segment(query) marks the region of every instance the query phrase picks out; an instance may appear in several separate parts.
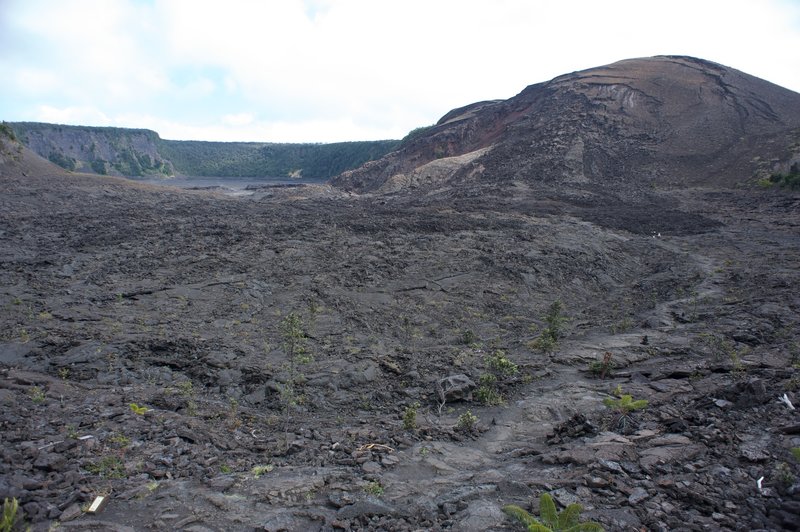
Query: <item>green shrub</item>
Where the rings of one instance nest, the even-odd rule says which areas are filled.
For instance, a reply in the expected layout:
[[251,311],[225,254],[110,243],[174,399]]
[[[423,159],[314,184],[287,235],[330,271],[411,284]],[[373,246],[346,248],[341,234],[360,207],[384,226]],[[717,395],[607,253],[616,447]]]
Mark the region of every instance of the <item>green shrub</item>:
[[7,137],[10,141],[17,141],[17,138],[13,130],[10,125],[5,122],[0,122],[0,135]]
[[27,391],[32,400],[36,404],[43,404],[46,400],[46,393],[44,389],[39,386],[33,386]]
[[542,320],[547,324],[538,337],[528,344],[532,349],[547,353],[554,351],[557,346],[558,341],[563,335],[564,326],[570,319],[563,314],[564,309],[563,305],[559,300],[555,300],[548,308],[547,312]]
[[365,486],[364,490],[367,494],[375,496],[379,496],[383,494],[385,490],[381,484],[377,480],[369,483]]
[[420,406],[420,403],[415,403],[406,408],[403,414],[403,428],[406,430],[414,430],[416,427],[416,420],[417,410]]
[[127,474],[122,460],[116,456],[106,456],[95,462],[84,467],[89,472],[104,478],[115,479],[119,479],[126,478]]
[[96,159],[90,162],[92,170],[98,174],[103,175],[107,175],[107,169],[106,167],[107,161],[100,159]]
[[53,151],[48,155],[48,159],[55,164],[61,167],[70,171],[74,171],[76,169],[77,163],[75,159],[67,156],[61,152]]
[[610,375],[612,370],[613,370],[614,364],[612,360],[612,352],[605,352],[602,360],[597,360],[590,362],[588,367],[589,373],[602,379]]
[[507,358],[504,351],[500,350],[496,350],[486,358],[487,367],[497,376],[512,376],[518,374],[518,366]]
[[471,346],[477,342],[477,337],[473,331],[469,329],[467,329],[462,332],[461,342],[465,345]]
[[473,414],[468,410],[460,415],[456,424],[456,429],[465,432],[472,432],[475,428],[479,419]]
[[481,375],[479,379],[479,386],[476,392],[476,396],[479,401],[486,405],[499,405],[504,403],[504,399],[498,388],[499,383],[510,377],[517,375],[519,372],[518,366],[509,359],[502,350],[496,350],[491,354],[486,356],[485,361],[485,366],[488,372]]
[[251,472],[256,479],[263,475],[272,471],[275,467],[271,464],[264,465],[257,465],[252,468]]
[[757,181],[757,185],[763,188],[775,186],[782,188],[787,188],[792,190],[796,190],[800,189],[800,164],[794,162],[787,173],[774,173],[768,178],[762,178]]
[[476,391],[476,397],[478,401],[485,405],[490,406],[500,405],[504,403],[504,399],[500,393],[496,388],[497,382],[497,378],[494,374],[484,373],[479,379],[479,385]]

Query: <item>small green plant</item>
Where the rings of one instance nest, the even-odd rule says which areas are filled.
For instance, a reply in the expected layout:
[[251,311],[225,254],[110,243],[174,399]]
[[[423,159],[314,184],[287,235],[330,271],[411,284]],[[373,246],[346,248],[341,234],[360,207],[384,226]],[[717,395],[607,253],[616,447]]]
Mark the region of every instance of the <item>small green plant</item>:
[[420,406],[419,402],[415,402],[415,403],[405,408],[402,419],[403,421],[403,429],[410,431],[416,429],[417,425],[416,419],[417,411]]
[[39,405],[44,403],[46,399],[46,394],[43,388],[39,386],[34,386],[29,389],[28,393],[31,399],[35,404]]
[[68,438],[73,439],[77,439],[79,435],[77,430],[75,426],[71,424],[70,424],[66,426],[67,439]]
[[480,376],[478,389],[476,391],[476,398],[483,404],[489,406],[494,406],[503,404],[504,400],[500,392],[496,389],[497,383],[497,378],[494,374],[486,373]]
[[775,466],[774,471],[775,478],[782,484],[787,487],[793,484],[795,478],[791,468],[788,463],[784,462],[780,462]]
[[524,525],[529,532],[604,532],[603,526],[594,522],[580,522],[580,515],[582,508],[579,504],[575,503],[569,505],[559,513],[552,498],[548,493],[543,493],[540,498],[540,515],[539,520],[517,505],[507,505],[502,508],[504,512]]
[[458,419],[456,425],[456,429],[463,432],[472,432],[475,428],[479,419],[469,410],[461,414]]
[[614,424],[618,432],[625,434],[631,432],[636,423],[630,415],[634,412],[646,408],[649,403],[647,400],[634,400],[631,395],[624,394],[619,384],[614,392],[617,398],[605,398],[602,403],[615,413]]
[[123,434],[119,433],[115,433],[109,438],[109,442],[124,449],[130,445],[131,441],[128,437]]
[[495,350],[491,355],[486,358],[486,365],[496,376],[512,376],[518,374],[518,366],[507,358],[505,354],[502,350]]
[[233,470],[229,465],[225,464],[221,464],[219,468],[220,473],[224,474],[228,474],[232,473]]
[[228,414],[228,425],[230,429],[234,430],[238,428],[242,425],[242,421],[239,415],[239,403],[237,399],[233,397],[229,397]]
[[533,349],[546,353],[553,352],[556,348],[559,340],[563,335],[563,330],[565,325],[570,319],[563,314],[564,309],[563,305],[559,300],[555,300],[549,307],[543,319],[547,326],[543,329],[538,337],[527,345]]
[[504,403],[504,399],[498,388],[499,383],[510,377],[515,376],[519,373],[518,366],[508,359],[504,351],[500,350],[495,350],[485,358],[485,366],[488,372],[483,374],[479,377],[479,386],[476,392],[476,396],[479,401],[486,405],[499,405]]
[[[159,482],[154,480],[155,481],[151,481],[146,484],[147,494],[148,495],[153,493],[160,487],[160,483]],[[144,498],[146,495],[142,495],[138,498]]]
[[85,468],[88,472],[104,478],[115,479],[119,479],[126,478],[127,474],[122,460],[116,456],[105,456],[96,462],[89,464]]
[[288,376],[281,389],[281,398],[283,402],[284,418],[284,442],[288,447],[288,434],[290,421],[291,407],[297,404],[299,395],[297,391],[298,386],[306,379],[298,369],[300,365],[309,364],[313,359],[306,347],[307,336],[305,332],[302,317],[298,314],[292,311],[281,321],[280,330],[283,342],[283,350],[288,362]]
[[137,403],[130,403],[129,406],[132,412],[133,412],[138,415],[144,415],[149,411],[151,410],[147,408],[148,407],[138,405]]
[[0,520],[0,532],[11,532],[17,529],[21,524],[22,518],[21,513],[19,510],[19,504],[16,498],[9,499],[5,497],[3,505],[2,517]]
[[186,397],[190,397],[194,395],[194,389],[192,381],[188,380],[178,383],[176,386],[178,393],[182,396]]
[[69,377],[71,372],[69,367],[63,367],[59,368],[58,373],[59,377],[64,381],[66,381]]
[[800,462],[800,447],[793,447],[790,452],[796,461]]
[[272,471],[275,467],[271,464],[266,464],[264,465],[259,465],[255,466],[251,469],[251,473],[256,479],[263,475]]
[[743,364],[741,360],[741,355],[747,352],[746,348],[744,351],[735,350],[730,353],[729,356],[731,364],[731,376],[736,380],[740,380],[744,378],[746,374],[746,369]]
[[618,322],[611,325],[610,328],[610,332],[615,335],[624,333],[631,329],[633,322],[630,317],[625,317]]
[[589,363],[589,373],[601,379],[604,379],[611,374],[614,365],[612,359],[612,352],[605,352],[602,360],[596,360]]
[[736,347],[732,342],[723,336],[721,336],[709,333],[701,333],[700,337],[702,341],[710,350],[712,360],[716,362],[720,362],[726,358],[730,358],[736,354]]
[[367,494],[375,496],[380,496],[385,492],[384,487],[380,483],[376,481],[372,481],[367,484],[364,488],[364,490]]
[[464,345],[470,346],[476,343],[478,339],[474,332],[469,329],[467,329],[462,332],[461,341]]
[[188,415],[193,416],[197,415],[198,408],[195,399],[195,390],[191,379],[177,384],[178,394],[187,399],[186,407]]
[[627,394],[619,394],[618,398],[605,398],[603,402],[605,406],[613,410],[628,414],[634,411],[646,408],[649,402],[646,400],[633,400],[632,396]]

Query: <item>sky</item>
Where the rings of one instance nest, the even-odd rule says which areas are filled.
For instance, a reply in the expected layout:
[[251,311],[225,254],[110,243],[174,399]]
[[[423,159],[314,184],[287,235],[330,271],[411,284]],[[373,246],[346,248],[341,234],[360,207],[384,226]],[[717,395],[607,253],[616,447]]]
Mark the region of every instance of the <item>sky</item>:
[[329,142],[401,138],[412,129],[433,124],[449,110],[478,101],[510,98],[526,87],[563,74],[630,58],[658,55],[691,55],[726,65],[800,92],[800,0],[671,0],[667,2],[636,0],[119,0],[0,0],[0,120],[153,129],[166,139],[275,142]]

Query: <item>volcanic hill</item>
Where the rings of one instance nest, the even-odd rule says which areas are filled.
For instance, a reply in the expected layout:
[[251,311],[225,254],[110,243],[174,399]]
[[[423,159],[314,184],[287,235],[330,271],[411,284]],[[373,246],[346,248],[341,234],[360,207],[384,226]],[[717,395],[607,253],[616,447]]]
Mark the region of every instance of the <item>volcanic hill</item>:
[[711,61],[679,56],[661,56],[652,58],[632,59],[557,77],[549,82],[532,85],[508,100],[480,102],[450,111],[435,125],[407,138],[398,150],[332,180],[335,186],[354,192],[387,193],[421,187],[428,191],[462,183],[515,183],[558,185],[613,185],[623,183],[651,186],[680,185],[739,185],[768,172],[783,170],[800,158],[800,94]]

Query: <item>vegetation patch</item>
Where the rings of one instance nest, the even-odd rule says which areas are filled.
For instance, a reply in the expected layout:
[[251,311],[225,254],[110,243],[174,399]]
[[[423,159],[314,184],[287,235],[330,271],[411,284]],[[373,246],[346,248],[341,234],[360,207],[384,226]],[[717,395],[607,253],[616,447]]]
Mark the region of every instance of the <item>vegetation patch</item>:
[[773,173],[767,178],[760,179],[757,183],[760,186],[764,188],[776,187],[781,188],[786,188],[792,190],[800,190],[800,164],[794,162],[787,173]]

